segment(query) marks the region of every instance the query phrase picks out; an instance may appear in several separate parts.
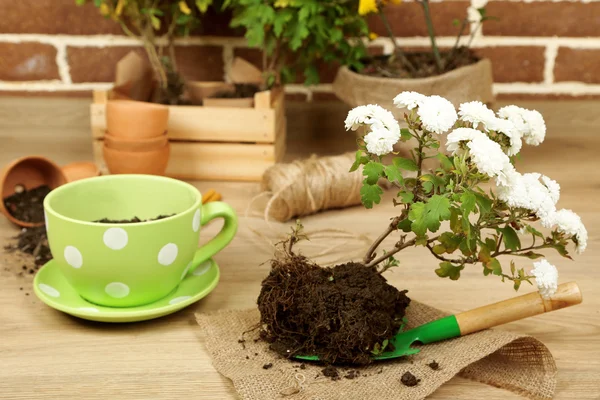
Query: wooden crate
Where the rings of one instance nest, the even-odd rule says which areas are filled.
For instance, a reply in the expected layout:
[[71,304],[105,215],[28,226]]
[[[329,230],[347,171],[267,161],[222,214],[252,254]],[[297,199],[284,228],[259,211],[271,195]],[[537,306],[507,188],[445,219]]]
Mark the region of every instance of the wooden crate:
[[[284,95],[282,90],[277,89],[255,93],[253,108],[225,108],[194,106],[169,106],[168,134],[171,147],[171,155],[165,175],[181,179],[198,180],[226,180],[259,181],[264,171],[276,162],[281,160],[285,152],[286,126]],[[106,129],[106,103],[109,97],[109,91],[94,91],[93,102],[91,106],[91,123],[95,161],[103,173],[108,173],[102,155],[103,139]]]

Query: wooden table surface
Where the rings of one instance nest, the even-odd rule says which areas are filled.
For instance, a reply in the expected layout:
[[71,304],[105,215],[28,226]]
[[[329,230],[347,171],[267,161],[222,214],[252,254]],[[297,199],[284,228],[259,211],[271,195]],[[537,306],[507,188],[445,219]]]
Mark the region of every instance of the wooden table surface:
[[[243,217],[249,200],[260,191],[257,183],[195,182],[199,189],[216,188],[241,215],[239,234],[230,245],[215,257],[221,268],[221,282],[207,298],[177,313],[154,321],[113,325],[83,321],[49,308],[36,298],[31,289],[32,275],[18,276],[22,263],[12,255],[0,254],[0,399],[90,399],[94,398],[125,399],[186,398],[219,399],[236,398],[231,383],[214,369],[199,337],[193,313],[254,307],[261,279],[268,273],[268,265],[259,265],[271,257],[268,246],[261,243],[249,228],[258,229],[271,237],[289,228],[274,222],[270,227],[258,218]],[[578,281],[585,301],[578,306],[507,325],[505,329],[535,336],[549,347],[558,365],[557,399],[600,399],[600,254],[598,247],[600,228],[600,131],[599,103],[590,101],[563,102],[519,102],[522,106],[539,109],[547,119],[548,131],[546,142],[538,148],[525,146],[520,171],[539,171],[557,180],[563,186],[559,206],[572,209],[581,215],[590,235],[587,252],[571,261],[550,254],[549,259],[559,267],[561,282]],[[59,163],[91,159],[88,99],[0,98],[0,165],[22,154],[44,154]],[[408,290],[411,297],[452,313],[514,296],[512,285],[502,283],[494,276],[483,277],[480,265],[468,267],[457,282],[441,279],[433,273],[437,263],[420,249],[411,249],[402,254],[402,266],[387,275],[392,284]],[[315,153],[332,154],[353,149],[353,135],[344,132],[342,126],[347,108],[339,103],[318,105],[289,103],[288,107],[289,159]],[[374,237],[384,227],[393,207],[388,198],[379,207],[367,212],[360,207],[328,212],[302,219],[308,230],[335,227]],[[432,399],[506,399],[519,397],[509,392],[456,377],[433,394]],[[4,219],[0,217],[0,243],[6,243],[18,230]],[[220,226],[219,221],[203,231],[203,240],[213,235]],[[310,254],[326,245],[317,241],[305,250]],[[357,243],[349,242],[344,249],[357,249]],[[516,260],[525,267],[528,260]]]

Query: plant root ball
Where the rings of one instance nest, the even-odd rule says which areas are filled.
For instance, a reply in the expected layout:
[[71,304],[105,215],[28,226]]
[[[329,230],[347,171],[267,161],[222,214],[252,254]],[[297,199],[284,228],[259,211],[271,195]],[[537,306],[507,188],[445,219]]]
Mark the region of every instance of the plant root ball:
[[273,260],[270,274],[262,281],[262,288],[257,302],[261,317],[261,337],[271,344],[271,349],[286,357],[297,355],[318,355],[324,363],[336,363],[369,364],[376,344],[382,345],[385,340],[393,337],[402,325],[406,307],[411,303],[405,291],[401,291],[390,285],[374,268],[368,268],[358,263],[341,264],[331,268],[323,268],[311,262],[303,256],[291,255],[287,260]]

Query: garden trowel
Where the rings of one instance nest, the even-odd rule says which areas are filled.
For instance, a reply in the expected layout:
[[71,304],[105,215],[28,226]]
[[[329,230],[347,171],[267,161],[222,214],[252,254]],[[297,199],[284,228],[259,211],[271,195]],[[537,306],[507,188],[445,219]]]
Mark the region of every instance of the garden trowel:
[[[373,360],[385,360],[418,353],[421,349],[410,347],[415,343],[427,344],[466,335],[472,333],[514,321],[579,304],[582,300],[582,296],[578,286],[575,282],[570,282],[559,285],[555,294],[548,299],[544,299],[538,292],[531,293],[439,319],[409,330],[401,332],[391,339],[386,347],[394,350],[373,354]],[[294,358],[310,361],[319,361],[319,356],[298,355]]]

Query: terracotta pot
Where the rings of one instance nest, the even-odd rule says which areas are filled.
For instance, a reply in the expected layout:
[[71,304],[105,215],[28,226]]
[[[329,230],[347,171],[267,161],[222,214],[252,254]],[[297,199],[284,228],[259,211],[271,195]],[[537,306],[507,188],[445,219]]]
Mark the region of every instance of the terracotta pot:
[[167,106],[145,102],[126,100],[108,100],[106,107],[106,115],[107,129],[113,136],[132,139],[149,138],[160,136],[167,130],[169,111]]
[[235,91],[235,84],[218,81],[213,82],[186,82],[186,89],[189,99],[195,104],[202,104],[204,99],[213,96],[217,93],[221,91]]
[[393,112],[397,119],[402,120],[405,109],[399,109],[393,105],[393,98],[402,91],[414,91],[427,95],[438,95],[446,98],[456,106],[464,102],[477,100],[490,105],[494,102],[492,87],[493,82],[491,63],[487,58],[474,64],[456,69],[440,75],[426,78],[406,79],[401,79],[373,77],[359,74],[345,67],[339,69],[333,84],[333,90],[337,97],[352,107],[368,104],[377,104]]
[[63,166],[62,169],[63,172],[67,178],[68,182],[71,182],[100,175],[100,171],[95,163],[91,162],[79,161],[81,162],[74,162]]
[[43,185],[47,185],[51,190],[63,184],[67,183],[68,179],[61,168],[53,162],[46,158],[39,156],[28,156],[13,161],[6,165],[0,174],[0,188],[2,192],[2,201],[0,201],[0,210],[11,222],[22,227],[34,227],[44,225],[44,222],[34,223],[30,222],[20,221],[11,215],[5,207],[3,199],[15,193],[15,189],[20,186],[28,190]]
[[105,134],[104,139],[104,143],[106,147],[117,150],[137,152],[144,151],[150,151],[158,149],[166,145],[168,141],[168,137],[165,131],[164,134],[160,136],[149,138],[134,139],[118,137],[108,133]]
[[254,105],[254,98],[205,98],[203,101],[203,105],[206,107],[215,107],[224,108],[228,107],[237,108],[252,108]]
[[165,146],[156,150],[149,151],[135,152],[112,149],[105,145],[103,148],[104,159],[109,170],[113,174],[141,174],[164,175],[167,167],[170,153],[170,146],[168,142]]

